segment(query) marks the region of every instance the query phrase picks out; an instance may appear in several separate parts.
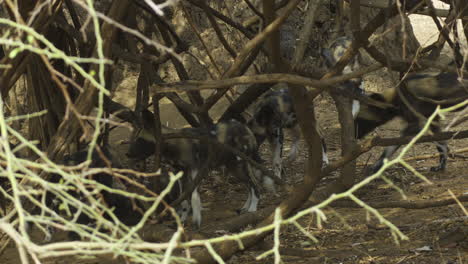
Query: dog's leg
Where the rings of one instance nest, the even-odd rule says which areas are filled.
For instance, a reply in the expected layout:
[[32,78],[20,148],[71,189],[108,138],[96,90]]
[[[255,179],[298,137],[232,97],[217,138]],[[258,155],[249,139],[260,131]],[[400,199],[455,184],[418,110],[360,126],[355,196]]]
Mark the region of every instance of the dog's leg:
[[[227,167],[230,174],[236,177],[246,185],[248,193],[248,197],[242,208],[240,210],[241,213],[246,212],[251,212],[256,211],[259,202],[259,198],[258,193],[252,180],[252,176],[258,181],[263,180],[268,177],[262,177],[262,174],[254,174],[256,173],[255,169],[250,166],[247,162],[239,162],[241,163],[231,164]],[[274,184],[272,180],[271,185],[265,188],[271,191],[272,187],[274,192]],[[262,183],[266,184],[264,181]]]
[[321,166],[327,166],[329,163],[329,159],[328,159],[326,143],[324,139],[323,138],[321,139],[322,155],[323,165]]
[[187,200],[183,200],[180,205],[178,211],[177,209],[177,214],[178,214],[182,223],[185,223],[188,217],[190,210],[190,205],[188,201]]
[[352,113],[353,119],[355,119],[360,110],[360,102],[357,100],[353,100],[352,105]]
[[289,163],[295,160],[297,156],[299,147],[299,144],[301,133],[299,125],[296,125],[290,129],[293,142],[292,143],[290,151],[286,161]]
[[250,204],[247,210],[249,212],[253,212],[257,211],[257,207],[260,199],[258,195],[257,194],[256,190],[252,187],[250,187],[250,196],[252,197],[250,203]]
[[385,149],[379,159],[375,164],[371,166],[368,175],[370,175],[375,174],[383,165],[384,164],[384,160],[389,158],[397,151],[400,146],[398,145],[394,145],[396,146],[390,146],[386,148]]
[[268,176],[264,175],[263,175],[262,171],[257,169],[253,168],[250,164],[246,163],[247,169],[249,174],[256,178],[259,183],[260,181],[262,185],[265,190],[277,196],[279,196],[279,194],[277,193],[274,180]]
[[282,170],[282,159],[283,137],[283,133],[282,128],[277,127],[279,128],[274,128],[272,133],[269,135],[268,139],[269,143],[272,153],[272,159],[274,174],[279,178],[281,178]]
[[[192,221],[196,226],[198,229],[201,225],[202,217],[201,212],[202,208],[202,204],[200,196],[198,192],[198,186],[197,186],[192,193],[191,199],[192,215]],[[192,182],[194,182],[197,176],[198,172],[197,170],[191,170],[190,174]]]
[[249,189],[248,197],[243,206],[241,207],[240,212],[244,212],[248,211],[250,205],[252,200],[252,194]]
[[262,184],[263,186],[267,191],[272,193],[276,195],[276,196],[280,196],[279,195],[276,190],[274,180],[267,176],[264,176],[260,179],[262,179]]
[[[250,203],[248,208],[247,209],[248,212],[252,212],[257,211],[257,208],[260,198],[258,194],[258,190],[256,189],[254,184],[251,179],[252,177],[256,177],[256,179],[262,179],[262,183],[268,191],[276,192],[273,180],[271,179],[267,176],[262,177],[262,175],[257,175],[255,170],[249,163],[245,162],[244,163],[242,167],[243,169],[244,167],[244,173],[247,172],[250,178],[246,181],[249,192]],[[270,180],[271,182],[267,181]]]
[[[449,149],[446,141],[439,141],[435,143],[438,151],[440,155],[439,161],[439,165],[430,168],[430,171],[435,172],[443,170],[445,170],[448,157]],[[440,121],[438,117],[431,126],[431,131],[435,133],[437,133],[441,132],[440,125]]]
[[[370,167],[370,175],[375,173],[383,166],[384,160],[389,158],[399,149],[400,145],[395,145],[397,146],[390,146],[386,148],[382,154],[379,159],[374,165]],[[417,122],[408,121],[408,125],[405,129],[401,131],[400,135],[403,136],[408,136],[416,134],[420,129],[420,128]]]
[[[176,211],[179,216],[182,223],[185,223],[188,218],[189,215],[191,210],[190,204],[187,199],[183,200],[177,208]],[[185,174],[182,178],[177,181],[177,183],[178,193],[176,197],[178,197],[183,194],[184,190],[184,188],[190,185],[186,183],[190,181],[189,180]]]
[[436,145],[436,147],[440,155],[439,164],[438,166],[431,167],[430,170],[431,171],[435,172],[443,170],[445,170],[448,156],[449,150],[448,146],[446,141],[439,141],[435,143]]

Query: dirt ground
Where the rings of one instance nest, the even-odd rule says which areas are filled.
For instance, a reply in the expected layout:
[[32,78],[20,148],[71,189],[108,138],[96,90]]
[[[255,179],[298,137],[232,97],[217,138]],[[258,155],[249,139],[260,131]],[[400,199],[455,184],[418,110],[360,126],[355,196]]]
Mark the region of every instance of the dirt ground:
[[[318,243],[313,242],[292,226],[282,228],[281,237],[282,259],[284,263],[358,263],[362,264],[379,263],[425,263],[429,264],[468,263],[468,218],[458,204],[422,209],[406,209],[396,208],[378,209],[379,213],[403,232],[410,239],[396,244],[388,228],[360,208],[328,207],[324,210],[327,220],[318,228],[315,217],[307,216],[298,221],[304,228],[318,239]],[[403,190],[409,201],[431,201],[450,198],[449,190],[457,196],[468,192],[468,154],[465,152],[449,158],[447,171],[435,173],[427,171],[438,162],[438,157],[412,160],[408,162],[428,178],[432,184],[426,183],[401,167],[390,168],[385,174],[399,188]],[[240,208],[247,195],[245,188],[233,179],[224,179],[220,172],[213,172],[211,177],[206,179],[200,189],[204,210],[201,234],[224,233],[220,230],[215,230],[211,228],[237,215],[236,210]],[[331,161],[339,159],[339,130],[336,110],[327,97],[317,101],[317,116],[323,128]],[[376,180],[357,192],[357,197],[368,203],[404,200],[399,192],[382,180]],[[226,263],[274,263],[272,256],[262,260],[254,259],[273,245],[273,239],[271,235],[261,244],[233,257]],[[288,186],[300,183],[304,170],[304,162],[307,158],[307,153],[302,143],[299,158],[285,167],[285,180]],[[125,263],[124,261],[99,258],[95,260],[59,259],[45,262],[58,264],[73,263],[87,264],[94,263]],[[409,154],[410,158],[436,154],[434,143],[418,144]],[[259,209],[277,204],[288,195],[287,187],[280,189],[280,197],[266,194],[261,201]],[[0,263],[9,264],[20,264],[14,244],[10,244],[0,259]],[[397,136],[402,124],[398,119],[377,130],[381,136]],[[372,163],[380,153],[380,147],[358,158],[358,175],[366,163]],[[468,146],[468,139],[450,141],[451,152],[455,152]],[[334,173],[322,181],[319,188],[331,183],[339,174]],[[269,159],[269,151],[267,146],[262,147],[262,157]],[[117,138],[124,138],[124,132],[112,135]],[[286,137],[286,152],[289,147],[290,139]],[[456,129],[468,129],[468,123]]]
[[[300,224],[310,233],[318,239],[318,243],[314,243],[293,226],[285,227],[281,230],[282,263],[354,263],[364,264],[377,263],[398,263],[457,264],[468,263],[468,218],[465,203],[422,209],[409,209],[393,208],[377,209],[379,213],[404,233],[410,239],[396,243],[388,228],[361,208],[343,207],[328,207],[324,210],[327,220],[318,227],[315,216],[307,216],[300,219]],[[435,145],[430,143],[418,144],[408,155],[409,163],[430,180],[431,184],[426,183],[402,167],[394,167],[385,172],[385,176],[404,192],[408,200],[417,201],[432,201],[449,198],[451,192],[455,195],[468,194],[468,152],[456,152],[468,147],[468,139],[449,141],[451,152],[457,153],[449,159],[446,171],[434,173],[428,170],[438,162]],[[204,209],[203,216],[202,234],[222,233],[222,230],[212,230],[213,224],[224,222],[237,215],[236,210],[240,208],[247,196],[246,188],[232,179],[225,180],[221,172],[213,172],[211,177],[205,180],[200,189]],[[325,136],[330,162],[339,159],[340,145],[339,128],[336,111],[330,99],[325,96],[317,100],[317,115]],[[403,200],[402,195],[393,187],[382,180],[376,180],[357,192],[356,196],[368,203]],[[275,263],[272,256],[259,260],[254,259],[273,245],[273,239],[271,235],[262,243],[231,258],[227,263]],[[299,158],[285,167],[285,181],[289,187],[301,182],[304,171],[304,162],[307,158],[307,152],[302,141]],[[418,38],[422,44],[435,37],[435,29],[429,18],[418,16],[411,17]],[[177,116],[173,116],[174,110],[168,102],[163,102],[163,113],[162,118],[169,126],[181,126],[185,123]],[[358,158],[358,174],[362,175],[362,169],[376,160],[383,148],[376,148]],[[56,259],[45,262],[58,264],[67,263],[126,263],[120,260],[98,258],[93,260],[71,259]],[[279,198],[266,193],[261,201],[259,209],[277,204],[289,195],[287,186],[279,191]],[[0,264],[13,264],[20,263],[15,246],[12,242],[0,257]],[[397,136],[403,124],[400,120],[395,120],[379,129],[377,133],[383,136]],[[383,85],[380,79],[385,73],[368,78],[370,90],[381,90],[390,83],[387,79]],[[136,72],[125,76],[119,87],[134,87],[138,76]],[[128,137],[129,131],[125,129],[117,129],[112,135],[111,142],[117,142]],[[126,98],[134,98],[130,92],[117,92],[116,99],[123,103],[129,103]],[[336,171],[320,182],[320,189],[337,178],[339,174]],[[262,147],[262,155],[267,161],[270,154],[266,145]],[[468,129],[468,122],[456,128],[460,130]],[[124,153],[126,147],[118,144],[119,153]],[[289,147],[290,140],[287,134],[286,143],[286,153]],[[226,107],[221,105],[213,111],[219,112]],[[417,158],[428,155],[435,155],[428,158]]]
[[[318,243],[313,242],[292,226],[282,228],[281,237],[282,259],[283,263],[358,263],[362,264],[379,263],[424,263],[431,264],[468,263],[468,218],[458,204],[422,209],[404,209],[398,208],[378,209],[379,213],[403,232],[410,239],[397,244],[388,229],[374,217],[367,214],[362,208],[328,207],[324,210],[327,220],[318,228],[315,217],[307,216],[298,221],[306,230],[318,239]],[[403,190],[409,201],[431,201],[450,198],[449,190],[457,196],[468,192],[468,153],[460,153],[448,160],[447,171],[435,173],[427,171],[439,161],[437,157],[413,160],[408,162],[428,178],[432,184],[427,184],[401,167],[390,168],[385,174],[395,185]],[[206,179],[200,189],[204,209],[201,234],[224,233],[220,230],[215,230],[211,228],[237,215],[236,210],[240,208],[247,195],[245,188],[231,178],[225,180],[220,172],[214,172],[211,177]],[[326,98],[318,101],[318,118],[322,124],[332,124],[323,127],[326,137],[331,161],[339,159],[339,129],[334,108]],[[376,180],[357,192],[357,197],[368,203],[404,200],[399,192],[382,180]],[[273,239],[270,235],[263,243],[235,256],[227,262],[231,264],[244,263],[274,263],[272,256],[262,260],[254,259],[273,245]],[[299,158],[285,168],[285,180],[288,186],[300,183],[304,170],[304,162],[307,158],[307,153],[302,143]],[[58,264],[72,263],[87,264],[97,264],[126,263],[122,260],[104,259],[86,260],[61,258],[44,262]],[[289,195],[286,187],[281,189],[279,198],[266,193],[261,201],[259,209],[277,204]],[[2,264],[20,264],[14,244],[10,244],[0,258]],[[436,153],[434,145],[429,143],[417,145],[410,153],[409,158]],[[397,136],[401,122],[397,120],[379,129],[378,134],[385,136]],[[358,158],[358,164],[372,163],[382,150],[378,148]],[[468,146],[468,139],[450,141],[450,147],[453,152]],[[319,189],[336,179],[338,173],[333,173],[321,182]],[[261,156],[268,158],[270,153],[264,145]],[[291,141],[287,136],[286,141],[286,151]],[[467,123],[458,129],[468,129]],[[364,166],[358,166],[359,174]]]

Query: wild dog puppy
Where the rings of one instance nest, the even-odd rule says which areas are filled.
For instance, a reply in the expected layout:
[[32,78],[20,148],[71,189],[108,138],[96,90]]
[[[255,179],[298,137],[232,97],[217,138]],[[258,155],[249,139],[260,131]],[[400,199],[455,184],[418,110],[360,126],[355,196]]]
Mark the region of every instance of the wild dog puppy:
[[[429,117],[435,110],[439,104],[442,108],[449,107],[468,99],[468,79],[458,80],[458,75],[454,73],[416,73],[408,75],[402,82],[399,88],[400,92],[396,88],[388,89],[381,93],[373,93],[368,96],[374,100],[390,104],[394,107],[379,108],[375,106],[367,105],[362,106],[355,121],[355,125],[357,138],[361,138],[380,126],[397,117],[401,117],[408,124],[401,132],[401,136],[406,136],[413,135],[420,131],[420,121],[418,115]],[[440,156],[439,165],[431,168],[431,171],[439,171],[445,169],[449,150],[446,141],[440,141],[435,143]],[[392,146],[386,148],[376,163],[371,167],[369,172],[373,174],[381,168],[385,159],[390,157],[401,146]],[[435,121],[430,127],[433,133],[441,132],[439,117],[436,117]],[[410,107],[404,102],[404,98],[409,103]]]
[[[103,190],[97,195],[101,195],[103,201],[107,206],[107,207],[112,209],[115,216],[123,223],[131,226],[137,224],[141,218],[141,213],[135,209],[130,199],[122,195],[112,193],[105,190]],[[111,154],[108,148],[101,147],[102,154],[104,155],[105,159],[102,158],[96,150],[92,154],[90,168],[105,168],[109,166],[120,167],[118,163]],[[69,166],[75,166],[86,161],[87,154],[87,150],[84,150],[65,156],[63,160],[63,164]],[[111,188],[118,189],[112,175],[105,173],[99,173],[92,176],[93,179],[97,182]],[[52,207],[55,211],[59,211],[58,207],[60,203],[56,197],[50,193],[46,197],[46,201],[49,207]],[[94,221],[89,216],[84,213],[80,213],[77,217],[77,223],[88,225],[93,225]],[[86,203],[86,198],[82,194],[75,191],[70,191],[70,194]],[[59,183],[63,177],[57,174],[53,174],[50,182]],[[79,236],[73,232],[69,232],[69,238],[75,240],[79,239]],[[78,210],[77,208],[71,208],[71,213],[76,214]],[[105,217],[110,220],[109,215],[105,214]],[[100,196],[95,198],[99,200]]]
[[[184,188],[194,181],[200,171],[202,165],[206,164],[211,170],[222,166],[226,167],[228,173],[238,178],[247,186],[249,193],[248,198],[240,211],[256,212],[258,203],[260,198],[258,189],[251,179],[258,179],[264,185],[267,190],[274,190],[273,180],[265,176],[260,178],[249,163],[225,148],[221,146],[212,146],[207,142],[191,138],[175,138],[166,140],[162,143],[161,150],[161,156],[162,160],[181,170],[185,173],[181,182],[182,188]],[[248,127],[237,121],[232,120],[217,123],[214,127],[206,128],[186,128],[181,131],[215,140],[218,142],[237,149],[254,160],[257,149],[257,143],[255,137]],[[141,160],[147,158],[154,153],[155,147],[155,140],[152,131],[154,124],[153,114],[145,109],[142,113],[144,127],[137,132],[127,154],[128,158]],[[200,227],[202,219],[201,211],[202,207],[201,200],[198,190],[198,185],[191,194],[190,206],[192,211],[192,220],[196,227]],[[184,220],[188,217],[188,211],[183,209],[189,208],[187,200],[182,203],[181,219]],[[174,130],[163,128],[163,133],[174,132]],[[206,161],[209,156],[214,156],[207,165]],[[215,151],[214,155],[210,155],[209,151]]]
[[[282,160],[283,142],[284,136],[283,129],[290,129],[293,142],[287,160],[291,161],[296,158],[298,151],[300,135],[300,129],[297,120],[296,114],[292,103],[292,99],[289,94],[287,89],[281,89],[276,91],[271,91],[264,95],[256,106],[252,117],[247,124],[255,135],[258,145],[261,146],[266,139],[269,143],[272,154],[272,161],[274,172],[277,177],[281,178],[282,168]],[[326,146],[322,136],[322,156],[324,164],[328,164],[328,158],[326,152]]]
[[[325,65],[329,68],[333,67],[340,59],[351,45],[352,43],[352,38],[345,36],[338,38],[331,42],[328,48],[322,49],[322,55],[324,59]],[[364,90],[362,87],[362,78],[354,78],[345,82],[340,85],[342,89],[347,89],[359,94],[363,94]],[[362,59],[359,52],[344,68],[342,72],[344,74],[348,74],[356,70],[360,67]],[[352,109],[352,113],[354,118],[355,118],[360,107],[360,102],[356,100],[353,100]]]

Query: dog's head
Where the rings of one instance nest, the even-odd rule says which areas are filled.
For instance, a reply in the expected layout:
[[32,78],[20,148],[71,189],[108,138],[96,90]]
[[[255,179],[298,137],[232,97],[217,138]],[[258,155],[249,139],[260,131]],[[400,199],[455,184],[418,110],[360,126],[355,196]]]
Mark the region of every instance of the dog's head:
[[354,123],[356,131],[356,137],[359,139],[363,137],[374,130],[378,127],[386,123],[398,115],[397,109],[394,104],[396,93],[395,89],[388,89],[383,93],[371,93],[368,97],[373,100],[392,105],[388,107],[379,107],[374,105],[366,104],[362,104],[356,118],[355,119]]
[[[321,52],[324,61],[327,68],[333,67],[344,55],[346,51],[352,45],[352,39],[346,36],[338,38],[331,42],[328,48],[323,48]],[[358,51],[358,53],[343,69],[342,73],[347,74],[351,73],[355,71],[361,67],[361,55]],[[352,88],[353,89],[361,89],[362,78],[353,78],[343,83],[341,86],[346,89]]]

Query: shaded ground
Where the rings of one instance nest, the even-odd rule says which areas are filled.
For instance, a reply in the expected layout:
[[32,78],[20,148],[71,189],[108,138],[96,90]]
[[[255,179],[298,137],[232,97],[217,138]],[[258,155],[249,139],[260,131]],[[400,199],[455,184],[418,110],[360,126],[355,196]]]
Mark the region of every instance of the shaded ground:
[[[320,241],[316,244],[303,235],[294,227],[283,227],[281,236],[282,259],[284,263],[360,263],[364,264],[377,263],[460,263],[468,263],[468,219],[458,204],[424,209],[405,209],[395,208],[378,210],[385,218],[394,224],[410,239],[396,244],[388,228],[378,222],[375,217],[367,215],[362,208],[326,208],[324,212],[328,219],[318,228],[315,217],[304,217],[300,222],[304,228]],[[421,201],[444,199],[450,197],[449,190],[457,196],[468,192],[468,151],[449,159],[447,171],[436,173],[427,172],[429,168],[438,162],[438,157],[412,160],[408,162],[426,176],[433,183],[429,185],[402,168],[391,168],[385,174],[397,187],[401,188],[410,200]],[[200,189],[204,207],[202,233],[213,233],[223,230],[214,230],[210,227],[215,223],[224,222],[237,215],[236,210],[241,207],[247,195],[244,187],[233,179],[226,180],[220,172],[215,172],[206,179]],[[325,135],[331,161],[339,158],[339,127],[336,118],[337,114],[330,99],[326,97],[318,99],[318,118]],[[356,195],[365,202],[399,201],[403,199],[398,191],[382,180],[377,180],[358,191]],[[232,258],[228,263],[273,263],[273,258],[269,257],[263,260],[254,260],[257,256],[272,247],[273,241],[271,235],[261,244]],[[302,178],[307,153],[302,143],[299,158],[285,168],[285,178],[288,186],[299,183]],[[135,98],[130,92],[135,86],[137,75],[134,71],[132,75],[126,75],[121,87],[128,87],[127,91],[118,90],[117,97],[124,104],[128,98]],[[427,27],[430,23],[416,16],[415,32],[420,39],[428,39],[433,36],[432,29]],[[162,120],[170,120],[169,125],[177,126],[184,125],[172,106],[164,102]],[[110,258],[100,258],[95,260],[65,259],[50,260],[45,263],[126,263],[121,260],[114,260]],[[0,263],[9,264],[20,263],[15,246],[12,242],[0,257]],[[266,194],[260,204],[260,209],[268,206],[277,204],[288,195],[288,187],[284,187],[278,197]],[[409,158],[436,153],[435,146],[429,143],[417,145],[409,154]],[[380,90],[391,85],[388,81],[382,82],[385,72],[369,77],[369,90]],[[382,136],[397,136],[402,122],[396,120],[377,131]],[[382,149],[377,148],[358,159],[358,174],[366,163],[373,163]],[[468,147],[468,139],[450,141],[451,150],[454,151]],[[128,137],[128,130],[120,129],[113,133],[111,141],[117,142]],[[338,175],[334,173],[321,182],[320,187],[332,182]],[[269,155],[268,148],[264,145],[262,155],[267,159]],[[226,107],[222,105],[215,109],[215,114]],[[116,146],[123,153],[126,147],[122,145]],[[468,129],[467,123],[456,129]],[[288,137],[286,141],[286,149],[290,142]]]
[[[373,216],[368,219],[365,210],[358,208],[325,208],[327,219],[319,229],[316,223],[316,217],[306,216],[300,222],[304,228],[319,240],[318,245],[312,242],[294,227],[283,227],[281,235],[281,244],[284,263],[448,263],[466,263],[468,259],[468,219],[457,204],[447,206],[416,210],[394,208],[388,209],[379,209],[380,213],[399,228],[410,239],[396,244],[388,228],[378,222]],[[449,159],[448,168],[445,172],[435,173],[428,172],[428,168],[438,163],[438,157],[409,161],[415,168],[426,176],[434,184],[428,184],[401,168],[393,168],[384,174],[404,191],[408,199],[418,201],[443,199],[450,197],[448,191],[458,195],[468,192],[468,153],[460,153],[457,157]],[[243,186],[230,177],[227,181],[218,171],[205,180],[200,189],[204,207],[202,234],[212,234],[221,231],[211,229],[212,224],[226,221],[237,215],[236,211],[246,199],[246,192]],[[330,160],[338,159],[339,133],[335,111],[326,97],[319,102],[318,116],[321,124],[331,124],[323,127],[329,147]],[[399,201],[403,199],[397,191],[382,180],[377,180],[357,192],[357,196],[365,202]],[[256,261],[255,258],[273,245],[271,236],[262,244],[232,258],[228,263],[274,263],[272,258]],[[286,167],[285,179],[289,186],[301,181],[307,152],[302,145],[298,159]],[[1,263],[10,264],[19,262],[14,244],[10,244],[1,257]],[[411,151],[409,157],[436,153],[434,144],[419,144]],[[276,204],[289,194],[284,187],[278,198],[266,193],[260,205],[261,208]],[[396,121],[379,130],[378,133],[385,136],[396,136],[400,122]],[[123,261],[100,258],[96,260],[75,260],[71,263],[124,263]],[[371,155],[370,162],[374,161],[381,150],[376,149],[359,158],[358,163],[364,165]],[[452,151],[468,146],[468,139],[449,142]],[[334,173],[321,182],[321,187],[329,183],[336,177]],[[70,263],[70,259],[58,259],[46,263]],[[268,157],[269,153],[264,145],[263,156]],[[468,124],[464,124],[464,129],[468,129]],[[290,142],[287,137],[287,149]]]

